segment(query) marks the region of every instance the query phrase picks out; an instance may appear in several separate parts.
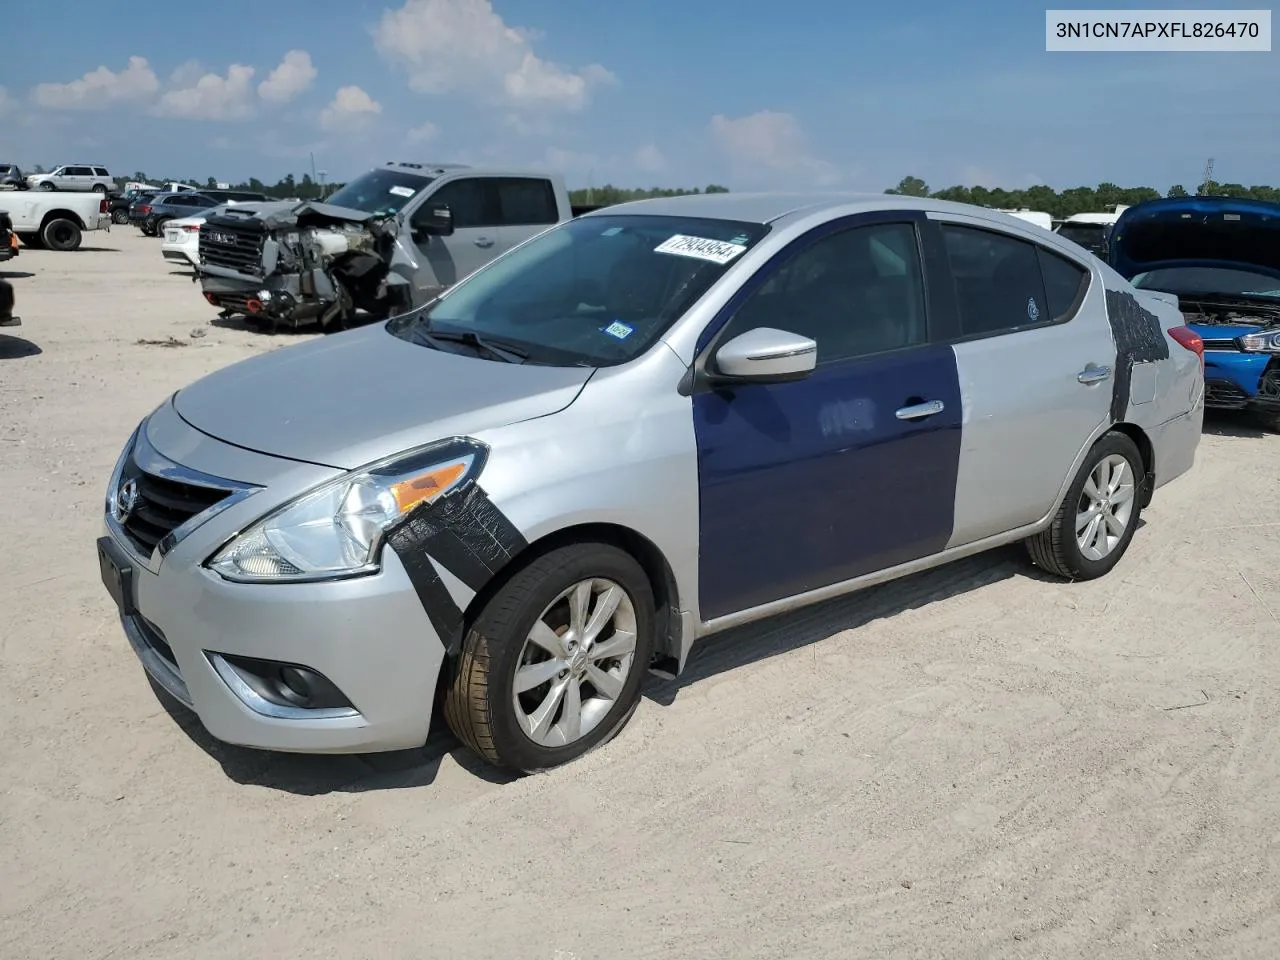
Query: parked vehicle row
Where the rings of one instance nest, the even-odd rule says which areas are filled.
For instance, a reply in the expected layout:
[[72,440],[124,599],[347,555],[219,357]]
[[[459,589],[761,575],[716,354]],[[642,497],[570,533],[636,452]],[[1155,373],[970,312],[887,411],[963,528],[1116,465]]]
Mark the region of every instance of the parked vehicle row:
[[[1039,568],[1073,581],[1104,576],[1121,560],[1155,492],[1193,466],[1204,412],[1203,348],[1170,295],[1142,290],[1072,242],[1015,218],[974,207],[900,196],[869,199],[721,194],[647,200],[593,211],[533,232],[457,282],[390,320],[253,357],[179,390],[139,425],[111,474],[98,553],[102,577],[136,655],[157,683],[194,711],[215,738],[259,748],[308,752],[362,752],[417,747],[426,740],[437,688],[448,724],[470,748],[494,764],[526,772],[563,764],[615,736],[635,710],[646,670],[678,674],[699,637],[1019,540]],[[491,203],[505,176],[441,170],[428,180],[391,167],[332,210],[319,205],[243,218],[211,217],[201,230],[202,271],[210,267],[209,233],[229,230],[248,267],[294,229],[308,238],[280,256],[324,265],[329,231],[345,244],[424,244],[423,260],[448,257],[444,239],[504,243]]]

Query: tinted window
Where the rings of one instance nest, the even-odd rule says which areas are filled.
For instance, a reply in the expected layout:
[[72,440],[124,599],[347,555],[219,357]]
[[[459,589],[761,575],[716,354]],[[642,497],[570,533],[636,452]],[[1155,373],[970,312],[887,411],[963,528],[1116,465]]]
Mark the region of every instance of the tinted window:
[[432,343],[430,331],[470,331],[528,352],[531,364],[606,366],[624,362],[644,352],[768,231],[766,226],[725,220],[633,215],[600,215],[565,221],[465,278],[427,307],[391,321],[388,330],[406,340],[447,350],[447,342]]
[[74,176],[92,176],[92,170],[87,167],[68,167],[64,171],[65,175]]
[[942,228],[954,280],[960,314],[961,335],[966,336],[1014,330],[1051,321],[1035,245],[998,232],[945,224]]
[[109,175],[108,171],[104,168],[94,168],[94,175],[100,177],[108,177]]
[[559,219],[554,191],[550,181],[542,178],[506,178],[495,181],[498,196],[500,223],[504,225],[539,225],[555,223]]
[[1050,318],[1054,320],[1062,320],[1067,318],[1076,304],[1078,296],[1082,295],[1090,275],[1089,271],[1074,263],[1043,248],[1037,248]]
[[485,179],[469,178],[447,183],[434,193],[426,205],[415,212],[415,216],[429,208],[439,204],[447,204],[452,212],[454,229],[459,229],[496,225]]
[[924,343],[927,335],[924,295],[915,228],[909,224],[882,224],[849,229],[817,241],[790,257],[744,304],[732,319],[728,337],[758,327],[773,327],[809,337],[817,343],[819,365]]

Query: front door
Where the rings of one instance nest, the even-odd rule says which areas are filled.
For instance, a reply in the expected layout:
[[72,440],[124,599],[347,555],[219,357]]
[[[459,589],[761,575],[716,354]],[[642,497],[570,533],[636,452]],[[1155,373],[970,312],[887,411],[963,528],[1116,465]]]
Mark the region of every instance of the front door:
[[418,234],[413,238],[418,251],[425,259],[427,269],[419,271],[414,284],[418,302],[422,302],[483,266],[506,249],[501,238],[498,196],[493,179],[480,177],[463,177],[446,183],[426,197],[410,216],[410,228],[414,226],[416,217],[439,204],[448,205],[452,212],[454,232],[448,236]]
[[856,217],[823,226],[795,243],[750,281],[751,288],[715,340],[717,344],[755,327],[773,327],[811,337],[818,343],[817,369],[806,379],[787,383],[747,385],[698,393],[693,400],[700,487],[700,615],[707,621],[939,552],[951,537],[962,416],[955,358],[949,346],[931,344],[920,251],[920,217]]

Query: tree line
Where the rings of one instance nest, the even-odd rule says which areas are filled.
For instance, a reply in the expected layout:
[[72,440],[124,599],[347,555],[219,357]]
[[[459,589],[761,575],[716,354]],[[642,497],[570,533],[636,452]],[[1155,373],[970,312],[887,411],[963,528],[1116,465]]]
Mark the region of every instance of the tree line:
[[884,191],[888,194],[927,197],[1001,209],[1029,209],[1048,213],[1055,218],[1062,219],[1078,213],[1105,212],[1117,205],[1131,205],[1163,197],[1214,196],[1280,202],[1280,188],[1262,185],[1248,186],[1240,184],[1209,181],[1199,184],[1191,191],[1182,185],[1173,185],[1163,195],[1152,187],[1122,187],[1110,182],[1102,183],[1095,187],[1081,186],[1058,191],[1043,185],[1013,190],[997,188],[953,186],[934,191],[920,178],[908,175],[895,186]]

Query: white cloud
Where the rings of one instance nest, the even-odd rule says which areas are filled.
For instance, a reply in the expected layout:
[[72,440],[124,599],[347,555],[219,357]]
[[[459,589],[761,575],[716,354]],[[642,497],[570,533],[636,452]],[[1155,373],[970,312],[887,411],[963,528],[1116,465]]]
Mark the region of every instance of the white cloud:
[[5,86],[0,85],[0,117],[16,109],[18,102],[16,98],[11,95]]
[[38,105],[49,109],[68,110],[84,110],[99,109],[118,103],[148,99],[159,90],[159,81],[145,58],[138,56],[131,56],[126,67],[117,73],[103,66],[85,74],[80,79],[64,83],[40,83],[34,89],[31,96]]
[[258,94],[263,100],[275,103],[287,103],[310,87],[318,73],[307,51],[299,49],[287,51],[280,63],[258,87]]
[[382,112],[382,105],[371,98],[362,88],[353,85],[340,88],[336,93],[332,101],[320,112],[319,121],[322,128],[328,130],[353,129],[357,128]]
[[[239,64],[231,64],[225,77],[212,71],[203,75],[191,85],[170,90],[163,95],[153,110],[156,115],[176,118],[221,121],[243,119],[251,116],[253,111],[251,81],[256,71],[251,67]],[[181,69],[189,74],[189,66]]]
[[537,36],[533,31],[508,26],[492,7],[491,0],[407,0],[401,8],[385,11],[374,31],[375,45],[383,57],[407,71],[412,89],[429,94],[461,92],[489,101],[524,107],[538,107],[576,111],[587,105],[593,87],[616,82],[616,76],[597,63],[573,71],[536,56],[532,45]]
[[436,138],[439,132],[438,126],[430,121],[426,121],[409,130],[406,135],[407,140],[413,143],[424,143],[432,140]]
[[645,172],[656,173],[666,170],[668,165],[667,157],[654,145],[650,144],[636,150],[633,160],[636,167]]
[[833,165],[814,156],[810,149],[806,135],[795,117],[788,113],[764,110],[734,120],[718,114],[712,117],[709,127],[712,138],[734,167],[741,170],[809,175],[817,185],[828,186],[839,181],[842,177]]

